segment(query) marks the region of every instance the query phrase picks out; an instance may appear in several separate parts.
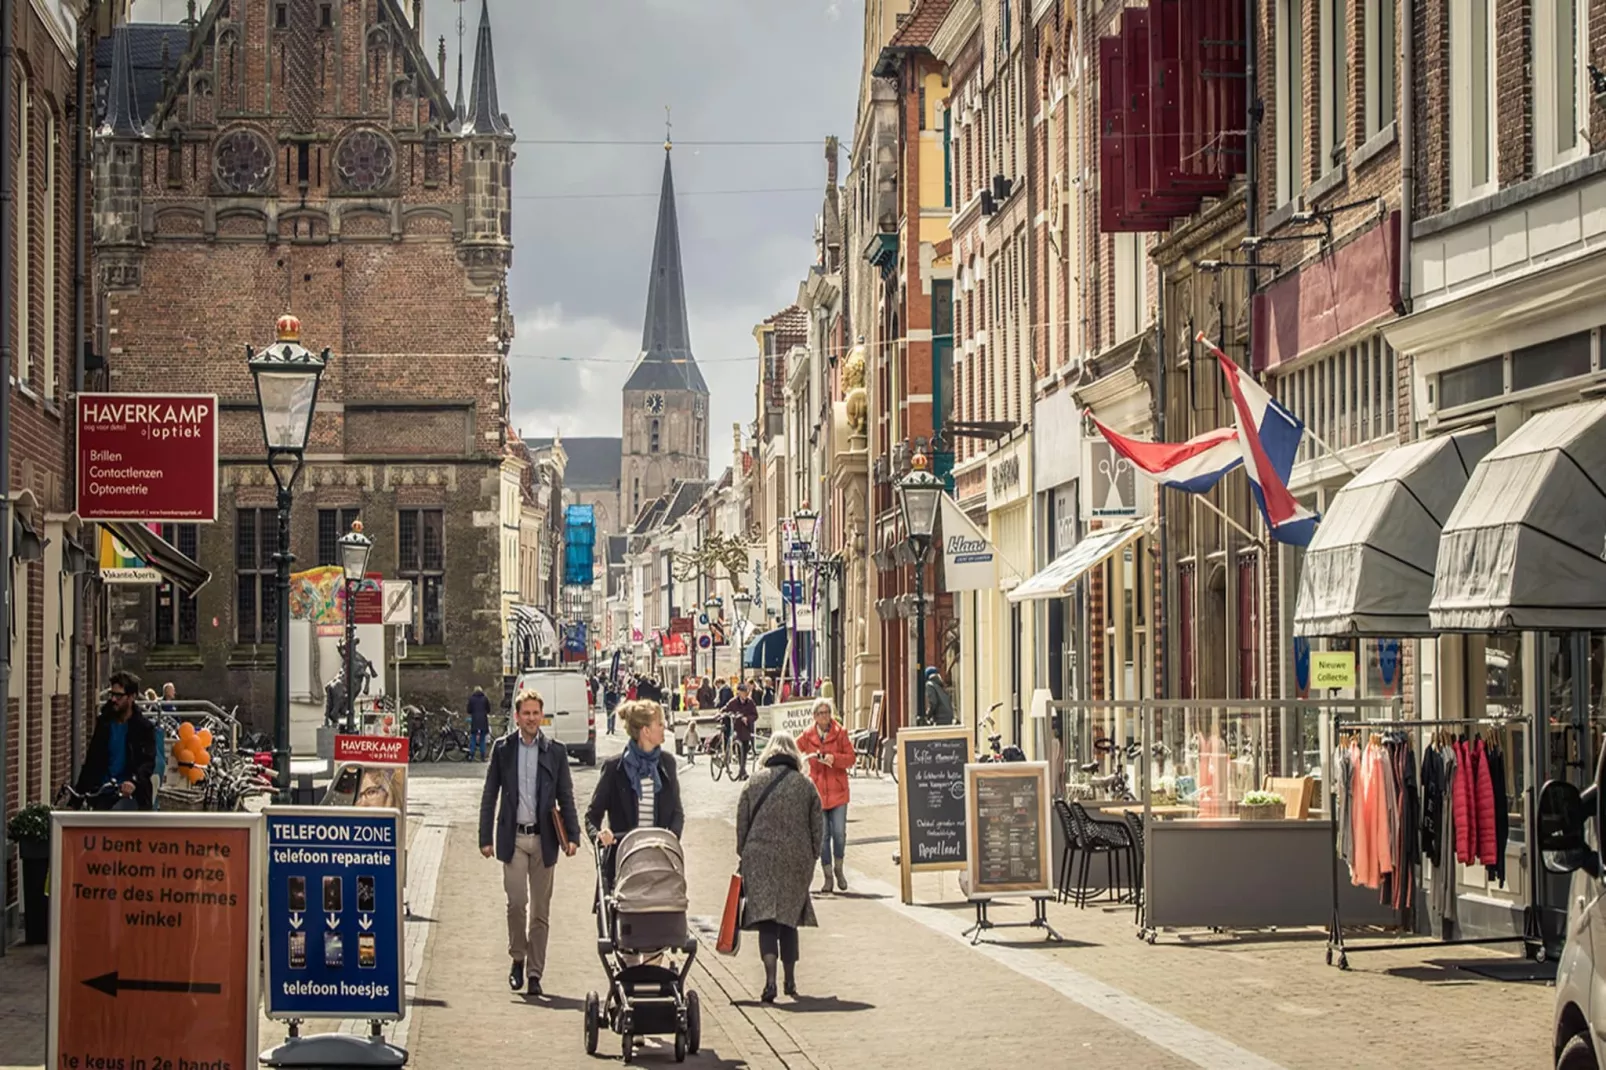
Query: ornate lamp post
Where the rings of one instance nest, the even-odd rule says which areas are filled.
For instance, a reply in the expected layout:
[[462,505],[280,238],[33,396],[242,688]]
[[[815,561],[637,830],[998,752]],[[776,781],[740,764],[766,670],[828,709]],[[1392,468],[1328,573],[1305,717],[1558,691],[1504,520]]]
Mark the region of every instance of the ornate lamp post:
[[709,655],[709,671],[710,675],[716,674],[718,670],[717,657],[718,648],[713,639],[713,624],[717,621],[722,608],[722,600],[717,596],[710,596],[703,602],[703,609],[709,621],[708,633],[710,638]]
[[277,320],[277,342],[258,353],[246,346],[247,361],[254,378],[269,468],[277,486],[277,547],[273,559],[276,566],[276,669],[274,724],[275,767],[280,801],[290,802],[289,570],[294,558],[290,551],[290,516],[293,487],[303,465],[321,376],[331,354],[327,348],[317,355],[300,345],[300,321],[290,314]]
[[[794,562],[800,560],[806,563],[811,550],[818,521],[818,513],[810,508],[806,502],[793,515],[792,519],[795,533],[795,545],[787,548],[788,576],[788,586],[793,588],[789,594],[800,597],[802,591],[792,585],[798,582],[794,569]],[[787,600],[790,607],[791,641],[791,672],[795,698],[800,694],[798,666],[799,634],[797,624],[797,603],[801,598],[789,596]]]
[[345,607],[345,678],[346,728],[348,733],[356,733],[355,706],[356,682],[354,678],[355,651],[356,601],[357,592],[366,575],[368,559],[372,548],[372,541],[362,533],[363,526],[360,520],[352,523],[351,530],[337,542],[344,578],[346,596]]
[[737,645],[739,649],[745,641],[746,626],[750,624],[749,615],[753,599],[752,595],[745,590],[738,590],[733,597],[737,635]]
[[944,483],[928,471],[928,461],[923,453],[915,453],[911,465],[911,472],[898,483],[899,504],[907,536],[913,547],[916,560],[915,574],[917,622],[917,644],[915,660],[915,697],[918,725],[926,719],[925,694],[920,678],[926,651],[924,573],[927,556],[934,531],[939,502],[944,489]]

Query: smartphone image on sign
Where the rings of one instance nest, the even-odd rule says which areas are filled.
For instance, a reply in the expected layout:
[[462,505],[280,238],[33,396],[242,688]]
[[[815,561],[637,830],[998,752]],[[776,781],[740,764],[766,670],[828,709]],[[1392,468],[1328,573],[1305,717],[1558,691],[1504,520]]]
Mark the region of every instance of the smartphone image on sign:
[[342,911],[342,879],[337,876],[324,876],[323,881],[323,907],[325,911],[334,913]]
[[324,959],[326,968],[341,968],[343,964],[343,942],[341,934],[334,932],[326,932],[324,939]]
[[375,878],[371,876],[358,876],[356,880],[357,888],[357,909],[362,912],[372,912],[375,908]]
[[306,969],[306,932],[302,930],[296,930],[289,933],[289,965],[291,969]]
[[376,946],[375,935],[371,933],[361,933],[358,938],[359,942],[358,949],[358,967],[366,969],[376,967]]
[[306,878],[302,876],[290,876],[288,880],[288,909],[293,912],[301,912],[307,910],[306,891]]

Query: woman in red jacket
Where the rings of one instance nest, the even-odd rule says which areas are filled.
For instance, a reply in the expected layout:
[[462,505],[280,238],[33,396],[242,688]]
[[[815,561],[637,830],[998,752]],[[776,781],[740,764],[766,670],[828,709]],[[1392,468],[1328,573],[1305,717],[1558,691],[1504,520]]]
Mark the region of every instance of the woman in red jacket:
[[831,701],[821,698],[813,706],[814,725],[797,738],[798,749],[809,758],[809,773],[821,798],[825,827],[821,850],[821,861],[824,878],[822,893],[833,892],[833,876],[837,887],[844,891],[848,888],[843,866],[846,841],[847,806],[849,799],[849,773],[857,757],[845,728],[835,720]]

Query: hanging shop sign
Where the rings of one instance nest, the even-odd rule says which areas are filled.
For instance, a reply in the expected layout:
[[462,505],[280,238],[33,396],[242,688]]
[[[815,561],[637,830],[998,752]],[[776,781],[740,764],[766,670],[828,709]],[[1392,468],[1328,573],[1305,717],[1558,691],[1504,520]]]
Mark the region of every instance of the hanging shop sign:
[[404,1017],[405,943],[403,939],[401,816],[397,810],[335,807],[270,807],[267,811],[267,1016],[274,1019],[347,1018],[390,1021]]
[[1012,442],[999,448],[988,455],[987,474],[987,507],[989,511],[994,511],[1012,504],[1029,493],[1030,483],[1029,461],[1030,456],[1028,439],[1018,438]]
[[942,577],[943,589],[947,591],[974,590],[991,590],[997,587],[997,572],[996,553],[991,543],[950,497],[945,494],[940,498],[943,572]]
[[103,583],[125,585],[161,585],[166,579],[159,570],[149,564],[145,559],[119,539],[106,527],[100,529],[99,566],[99,577]]
[[1355,687],[1356,679],[1355,654],[1351,651],[1310,652],[1310,686],[1317,691],[1329,689],[1347,689]]
[[1147,515],[1146,500],[1151,496],[1150,488],[1138,480],[1136,468],[1131,461],[1117,453],[1107,442],[1100,438],[1087,440],[1083,446],[1088,465],[1082,482],[1088,496],[1086,514],[1089,518],[1121,518]]
[[197,523],[216,521],[218,504],[218,410],[216,395],[85,393],[77,397],[77,512],[84,521],[136,520]]
[[51,927],[46,1067],[225,1066],[240,1068],[256,1066],[261,905],[259,874],[261,818],[253,814],[59,813],[52,814]]

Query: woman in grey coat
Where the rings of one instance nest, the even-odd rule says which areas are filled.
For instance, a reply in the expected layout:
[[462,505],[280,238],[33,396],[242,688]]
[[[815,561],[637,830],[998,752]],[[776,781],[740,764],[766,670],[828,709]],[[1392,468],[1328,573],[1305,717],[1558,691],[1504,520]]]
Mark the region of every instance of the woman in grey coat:
[[759,765],[739,799],[737,817],[737,846],[746,904],[742,928],[758,932],[766,979],[761,999],[766,1003],[775,1001],[777,958],[784,966],[785,994],[797,997],[794,969],[798,956],[798,927],[817,925],[809,894],[810,881],[823,841],[823,814],[820,797],[809,777],[801,772],[802,758],[793,736],[778,731],[761,757]]

